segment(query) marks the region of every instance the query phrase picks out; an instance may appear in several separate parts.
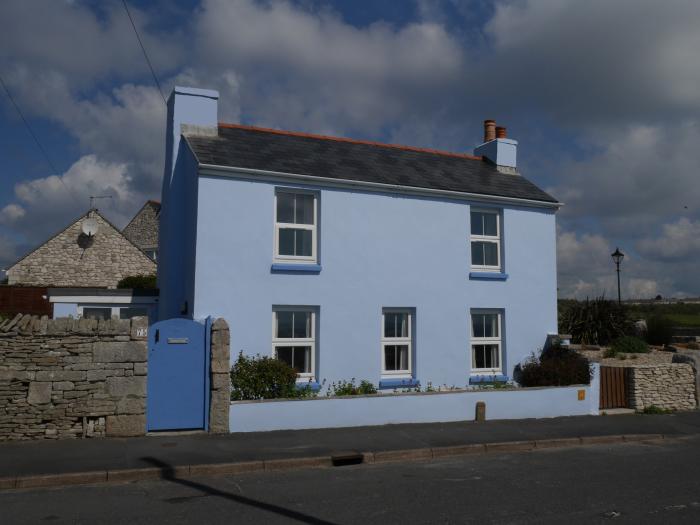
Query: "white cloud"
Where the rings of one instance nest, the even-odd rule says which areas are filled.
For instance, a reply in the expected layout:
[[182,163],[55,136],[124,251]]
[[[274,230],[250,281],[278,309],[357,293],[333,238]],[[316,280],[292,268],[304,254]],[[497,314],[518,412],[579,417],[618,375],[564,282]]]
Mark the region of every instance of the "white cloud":
[[88,208],[90,195],[111,195],[112,199],[99,201],[96,205],[119,227],[123,227],[133,212],[135,207],[143,203],[133,189],[126,164],[110,163],[99,160],[94,154],[79,158],[63,175],[53,175],[17,184],[14,189],[16,198],[21,204],[22,213],[13,212],[5,213],[8,207],[21,208],[13,203],[3,210],[3,215],[8,216],[13,213],[12,222],[14,232],[21,235],[29,244],[41,242],[58,228],[65,226]]
[[685,218],[681,218],[677,222],[663,225],[661,236],[643,238],[635,245],[638,251],[651,259],[670,261],[682,259],[689,259],[700,260],[700,221],[695,222]]
[[219,87],[221,72],[235,73],[245,116],[259,124],[332,133],[353,132],[377,135],[380,129],[400,118],[409,106],[416,113],[444,105],[446,91],[455,86],[462,75],[464,51],[442,25],[429,22],[411,24],[398,28],[379,22],[364,28],[356,28],[346,23],[330,10],[307,10],[286,1],[257,2],[250,0],[204,0],[195,25],[196,42],[195,50],[197,77],[212,87]]
[[11,203],[0,210],[0,223],[10,224],[19,219],[25,216],[26,212],[22,207],[16,204]]

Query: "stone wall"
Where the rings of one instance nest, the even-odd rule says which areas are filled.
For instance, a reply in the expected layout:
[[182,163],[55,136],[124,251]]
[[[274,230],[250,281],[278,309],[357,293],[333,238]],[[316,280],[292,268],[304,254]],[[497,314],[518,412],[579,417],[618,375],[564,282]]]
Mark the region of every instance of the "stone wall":
[[89,238],[82,233],[82,223],[88,218],[87,214],[60,232],[9,268],[7,272],[8,283],[38,286],[69,287],[102,287],[115,288],[119,280],[127,276],[156,274],[156,264],[131,242],[116,228],[97,212],[92,211],[90,217],[96,219],[99,227],[97,234]]
[[0,441],[15,440],[144,435],[145,427],[148,322],[146,318],[99,320],[63,318],[51,320],[45,317],[19,315],[0,324]]
[[673,364],[641,365],[628,367],[628,396],[630,408],[640,410],[653,406],[670,410],[691,410],[697,407],[696,397],[695,372],[690,364],[675,363]]
[[124,236],[132,242],[142,250],[157,250],[159,241],[158,237],[159,231],[159,218],[161,206],[158,202],[149,200],[137,214],[132,219],[123,231]]
[[228,324],[224,319],[220,318],[212,324],[211,339],[210,378],[211,388],[209,424],[209,433],[229,433],[229,419],[231,395],[230,365],[230,336]]

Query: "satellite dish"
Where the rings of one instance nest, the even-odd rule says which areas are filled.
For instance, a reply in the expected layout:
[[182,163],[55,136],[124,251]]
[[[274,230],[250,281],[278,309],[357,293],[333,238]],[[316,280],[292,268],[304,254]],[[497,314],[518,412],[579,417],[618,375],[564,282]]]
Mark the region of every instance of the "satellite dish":
[[98,232],[99,226],[97,220],[93,218],[89,218],[84,220],[82,224],[82,232],[86,235],[90,237],[94,236]]

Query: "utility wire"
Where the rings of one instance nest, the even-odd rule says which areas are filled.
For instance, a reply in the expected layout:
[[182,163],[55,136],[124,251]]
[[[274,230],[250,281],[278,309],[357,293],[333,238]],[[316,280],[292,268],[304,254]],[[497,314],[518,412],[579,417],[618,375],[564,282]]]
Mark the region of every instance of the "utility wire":
[[53,172],[71,197],[79,206],[80,204],[77,198],[64,182],[62,177],[52,162],[47,152],[40,142],[18,105],[15,101],[10,92],[1,75],[0,78],[0,83],[12,104],[16,110],[27,129]]
[[127,15],[131,23],[132,27],[142,51],[149,68],[151,72],[156,85],[160,93],[165,105],[167,106],[167,102],[164,95],[158,79],[153,67],[149,59],[148,55],[140,37],[128,7],[126,0],[122,0],[123,5]]

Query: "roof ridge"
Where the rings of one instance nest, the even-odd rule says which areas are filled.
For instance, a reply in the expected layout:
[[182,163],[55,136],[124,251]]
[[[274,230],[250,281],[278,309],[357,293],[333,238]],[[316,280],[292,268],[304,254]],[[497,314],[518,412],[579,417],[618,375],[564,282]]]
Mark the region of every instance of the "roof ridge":
[[317,139],[357,144],[388,148],[447,156],[482,161],[483,157],[474,155],[451,152],[440,150],[403,145],[383,143],[372,141],[333,136],[291,131],[248,125],[219,122],[217,127],[221,128],[240,129],[283,135]]

